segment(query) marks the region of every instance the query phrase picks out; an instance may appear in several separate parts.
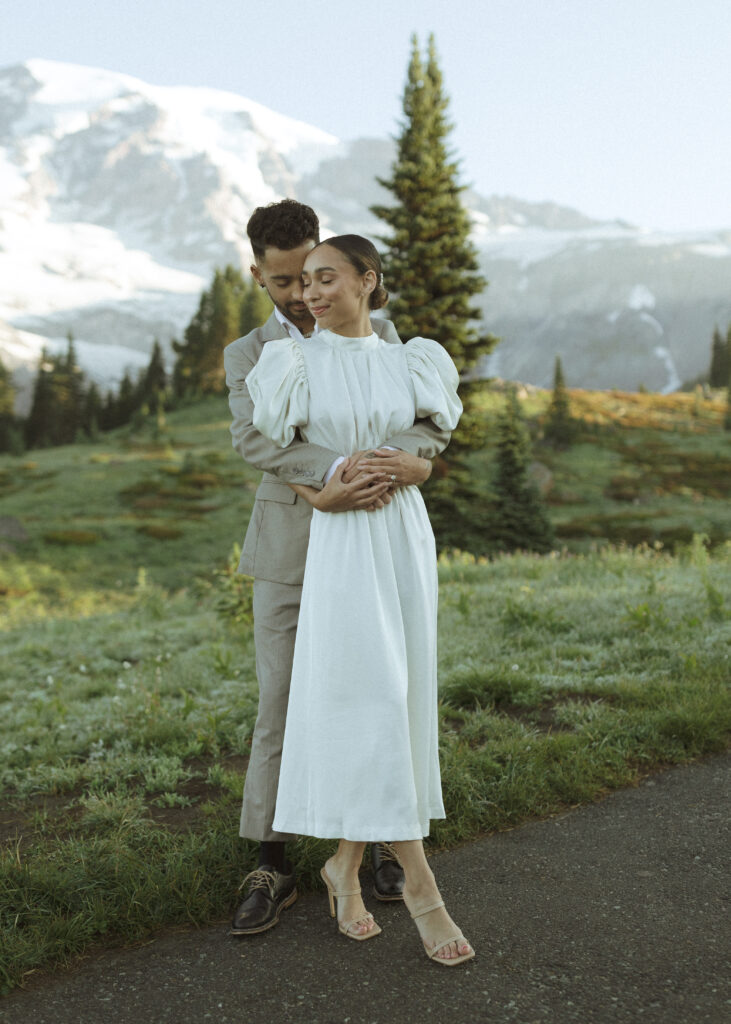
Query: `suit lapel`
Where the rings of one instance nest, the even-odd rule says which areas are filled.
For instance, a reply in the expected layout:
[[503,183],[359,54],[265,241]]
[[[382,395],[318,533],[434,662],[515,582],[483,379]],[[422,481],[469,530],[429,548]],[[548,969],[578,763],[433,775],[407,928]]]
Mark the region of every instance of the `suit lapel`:
[[277,319],[273,310],[270,316],[261,328],[261,340],[264,342],[290,337],[285,328]]

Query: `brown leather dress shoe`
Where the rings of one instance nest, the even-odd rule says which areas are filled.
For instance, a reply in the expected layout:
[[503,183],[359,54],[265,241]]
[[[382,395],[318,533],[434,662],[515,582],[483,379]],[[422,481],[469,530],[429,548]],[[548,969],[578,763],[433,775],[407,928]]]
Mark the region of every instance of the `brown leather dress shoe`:
[[290,874],[283,874],[270,865],[263,865],[247,875],[240,888],[248,887],[248,893],[235,912],[230,934],[237,935],[256,934],[270,929],[278,923],[281,912],[292,905],[298,898],[294,871]]
[[371,860],[374,877],[373,896],[380,901],[397,901],[403,899],[404,873],[392,846],[386,843],[371,843]]

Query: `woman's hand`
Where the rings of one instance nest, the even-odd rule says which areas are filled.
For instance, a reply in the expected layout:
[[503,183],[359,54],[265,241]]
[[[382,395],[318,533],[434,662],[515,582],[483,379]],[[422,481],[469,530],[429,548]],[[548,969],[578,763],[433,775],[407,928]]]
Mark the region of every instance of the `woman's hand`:
[[[357,471],[375,472],[385,475],[391,489],[403,486],[419,485],[425,482],[431,474],[432,464],[430,460],[418,457],[400,450],[380,449],[356,454],[350,460],[357,459]],[[356,467],[352,467],[350,472],[354,472]],[[349,479],[346,473],[345,480]]]
[[[319,511],[331,513],[349,511],[358,509],[371,510],[382,507],[392,501],[389,493],[390,481],[384,477],[382,472],[364,470],[362,465],[352,465],[356,456],[352,456],[339,465],[326,485],[319,491],[306,485],[288,484],[294,491]],[[344,479],[350,469],[349,480]]]

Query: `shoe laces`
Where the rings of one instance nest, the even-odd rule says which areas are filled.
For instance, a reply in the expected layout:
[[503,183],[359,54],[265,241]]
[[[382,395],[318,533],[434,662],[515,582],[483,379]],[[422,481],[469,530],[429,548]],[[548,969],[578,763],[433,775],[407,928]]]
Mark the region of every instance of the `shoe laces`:
[[377,844],[382,861],[391,861],[401,865],[394,847],[387,843],[379,843]]
[[247,874],[239,887],[239,891],[245,887],[250,881],[250,892],[257,890],[268,890],[270,897],[274,899],[274,892],[276,881],[273,873],[259,868],[254,870]]

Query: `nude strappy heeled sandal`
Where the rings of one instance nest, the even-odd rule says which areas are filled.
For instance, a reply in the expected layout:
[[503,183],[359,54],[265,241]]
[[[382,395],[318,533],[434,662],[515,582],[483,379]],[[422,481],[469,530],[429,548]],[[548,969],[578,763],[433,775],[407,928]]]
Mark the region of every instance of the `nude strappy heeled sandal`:
[[[339,931],[347,937],[358,941],[362,941],[380,934],[382,930],[375,922],[372,914],[368,912],[366,914],[347,922],[338,922]],[[361,894],[361,888],[349,891],[336,891],[323,867],[320,872],[322,878],[328,891],[330,916],[336,918],[336,899]],[[370,920],[374,922],[370,930],[361,934],[348,931],[353,925]]]
[[[444,939],[440,939],[434,946],[430,947],[422,940],[425,951],[430,960],[445,966],[455,966],[473,958],[476,954],[470,945],[470,952],[451,958],[443,958],[436,956],[438,951],[453,942],[469,944],[461,933],[458,932]],[[414,920],[427,914],[434,910],[445,907],[444,901],[441,900],[410,914]]]

